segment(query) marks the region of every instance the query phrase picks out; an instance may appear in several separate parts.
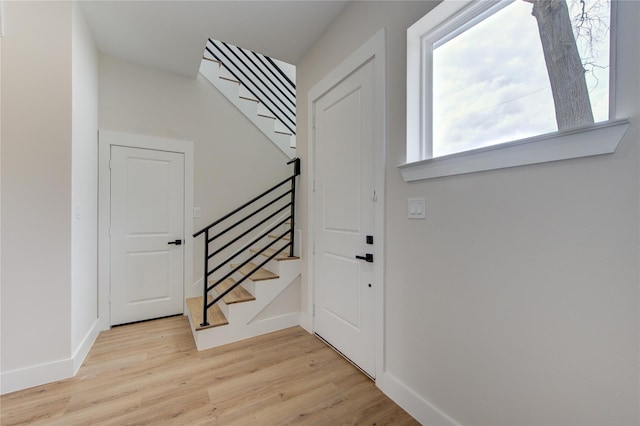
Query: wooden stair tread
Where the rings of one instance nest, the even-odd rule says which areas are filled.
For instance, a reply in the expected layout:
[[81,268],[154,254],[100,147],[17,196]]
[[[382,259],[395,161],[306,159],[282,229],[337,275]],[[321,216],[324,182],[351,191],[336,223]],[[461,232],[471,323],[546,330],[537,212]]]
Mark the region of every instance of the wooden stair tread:
[[[202,330],[208,328],[220,326],[229,324],[223,313],[220,309],[217,304],[207,310],[207,320],[210,324],[204,327],[200,325],[203,317],[203,296],[190,298],[186,300],[191,315],[192,321],[196,330]],[[208,299],[211,302],[213,299],[210,295]]]
[[[279,240],[290,241],[290,235],[288,234],[286,235]],[[280,235],[274,234],[269,234],[268,237],[271,238],[276,239],[280,237]]]
[[220,79],[228,81],[240,85],[240,81],[239,81],[232,77],[223,76],[219,76]]
[[[249,278],[254,281],[259,281],[279,278],[279,276],[261,267],[259,270],[252,274]],[[251,262],[240,268],[238,272],[243,275],[247,275],[258,266]],[[231,268],[235,269],[235,268],[240,265],[236,264],[231,264]]]
[[[240,285],[234,289],[226,295],[222,299],[226,304],[230,304],[243,302],[255,300],[255,297],[248,291]],[[219,295],[228,289],[232,287],[235,282],[232,278],[228,278],[216,286],[215,289]],[[210,284],[214,284],[211,281]]]
[[220,65],[221,63],[221,62],[215,59],[206,57],[203,57],[203,60],[210,61],[210,62],[214,62]]
[[[294,260],[298,259],[300,258],[296,256],[292,256],[292,257],[288,255],[288,249],[286,249],[286,251],[281,252],[272,259],[279,261]],[[264,250],[261,254],[266,257],[270,257],[276,253],[276,249],[272,248],[267,248],[269,249]],[[260,251],[262,249],[251,248],[253,249],[250,249],[251,252],[256,253]]]

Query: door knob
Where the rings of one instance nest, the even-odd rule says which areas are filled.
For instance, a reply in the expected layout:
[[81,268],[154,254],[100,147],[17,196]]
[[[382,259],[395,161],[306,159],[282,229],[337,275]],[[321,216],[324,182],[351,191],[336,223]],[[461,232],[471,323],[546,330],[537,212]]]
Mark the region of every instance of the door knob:
[[366,262],[373,263],[373,254],[369,253],[366,253],[365,256],[360,256],[356,255],[355,257],[356,259],[365,260]]
[[168,244],[179,245],[183,244],[181,239],[175,239],[177,240],[168,242]]

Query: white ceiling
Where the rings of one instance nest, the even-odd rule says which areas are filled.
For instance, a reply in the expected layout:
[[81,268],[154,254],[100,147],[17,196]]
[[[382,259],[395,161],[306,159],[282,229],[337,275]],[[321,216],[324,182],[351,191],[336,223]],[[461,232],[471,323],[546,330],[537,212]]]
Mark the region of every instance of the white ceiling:
[[177,0],[169,1],[119,1],[100,0],[79,2],[100,51],[106,54],[158,68],[191,76],[197,74],[207,38],[213,38],[255,51],[295,65],[346,6],[349,1],[309,0],[287,1],[280,0],[240,1],[181,1]]

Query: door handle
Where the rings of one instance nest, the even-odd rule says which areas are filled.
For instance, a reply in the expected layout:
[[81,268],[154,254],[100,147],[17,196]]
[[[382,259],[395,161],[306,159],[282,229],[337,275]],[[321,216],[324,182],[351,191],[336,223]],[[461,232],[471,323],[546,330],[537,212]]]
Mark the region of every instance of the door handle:
[[177,240],[168,242],[168,244],[178,245],[182,245],[182,240],[180,239],[175,239]]
[[365,256],[360,256],[356,255],[355,257],[356,259],[365,260],[366,262],[373,263],[373,254],[369,253],[366,253]]

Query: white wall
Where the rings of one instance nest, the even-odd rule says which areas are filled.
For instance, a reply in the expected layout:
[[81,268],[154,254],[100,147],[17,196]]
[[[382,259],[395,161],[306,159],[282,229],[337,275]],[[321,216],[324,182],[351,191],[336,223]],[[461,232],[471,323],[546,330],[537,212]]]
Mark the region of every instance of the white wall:
[[[395,166],[405,162],[405,95],[406,29],[435,4],[430,2],[352,2],[298,65],[298,152],[303,161],[303,179],[308,179],[307,93],[318,81],[384,25],[387,29],[387,189],[385,307],[385,364],[377,370],[380,381],[398,383],[403,390],[399,402],[424,421],[430,404],[462,424],[639,424],[639,221],[638,50],[627,45],[620,56],[619,80],[625,85],[619,99],[624,114],[633,124],[616,154],[406,183]],[[426,197],[427,220],[407,220],[407,198]],[[303,230],[310,229],[305,217],[308,195],[303,184],[300,203]],[[628,25],[638,21],[638,4],[632,13],[623,15]],[[305,301],[309,278],[303,271],[302,297]],[[637,33],[624,35],[626,40],[638,40],[637,26],[629,25]]]
[[[74,2],[72,12],[72,178],[71,213],[72,250],[71,257],[71,353],[86,353],[97,335],[97,216],[97,171],[98,85],[98,54],[91,34],[80,8]],[[78,356],[80,362],[85,356]]]
[[2,63],[2,84],[9,89],[2,91],[2,152],[2,249],[2,393],[72,376],[80,366],[97,334],[97,93],[97,53],[89,30],[77,5],[70,2],[6,2],[9,25],[3,43],[6,62]]
[[[291,174],[292,168],[286,165],[288,158],[256,128],[216,89],[200,75],[195,79],[138,65],[101,54],[99,80],[99,127],[104,129],[194,141],[195,171],[194,205],[201,208],[201,217],[194,219],[194,231],[200,229],[249,199],[267,189],[281,179]],[[202,276],[203,241],[201,236],[194,244],[194,277],[197,281]],[[199,284],[193,287],[199,295],[202,290]]]
[[[202,78],[192,79],[135,65],[109,57],[100,58],[79,8],[71,2],[7,2],[5,10],[7,26],[3,41],[2,84],[2,210],[1,218],[2,280],[2,393],[68,377],[76,372],[97,334],[97,128],[161,136],[194,141],[196,157],[195,178],[195,205],[201,207],[203,217],[195,220],[195,230],[292,172],[285,164],[288,159],[256,129],[221,95]],[[201,246],[197,243],[195,277],[201,274]]]
[[71,119],[71,2],[5,2],[5,33],[2,43],[2,135],[2,213],[1,217],[2,275],[1,337],[2,341],[2,392],[15,389],[17,385],[27,386],[69,376],[71,371],[69,360],[71,301]]

